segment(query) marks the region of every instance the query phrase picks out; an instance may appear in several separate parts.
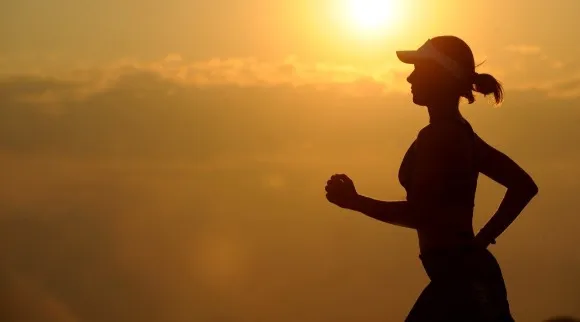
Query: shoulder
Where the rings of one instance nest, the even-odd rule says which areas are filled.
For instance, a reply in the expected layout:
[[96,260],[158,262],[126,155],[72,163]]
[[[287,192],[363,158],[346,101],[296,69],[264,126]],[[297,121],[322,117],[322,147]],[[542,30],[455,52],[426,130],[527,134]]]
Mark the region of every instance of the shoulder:
[[422,129],[417,136],[417,149],[419,154],[429,158],[437,158],[462,160],[467,158],[472,154],[474,146],[474,134],[470,127],[458,122],[454,124],[453,122],[441,124],[431,124]]
[[486,158],[490,156],[497,155],[498,153],[503,154],[503,153],[498,150],[491,144],[481,137],[480,135],[476,134],[475,137],[475,145],[478,157],[483,158],[481,157]]
[[420,130],[417,137],[418,139],[422,139],[437,138],[447,135],[453,131],[453,130],[450,126],[446,126],[446,124],[429,124]]
[[433,145],[451,146],[459,143],[463,141],[468,137],[469,137],[465,127],[460,124],[453,123],[436,124],[430,124],[420,130],[417,136],[417,141],[422,145]]

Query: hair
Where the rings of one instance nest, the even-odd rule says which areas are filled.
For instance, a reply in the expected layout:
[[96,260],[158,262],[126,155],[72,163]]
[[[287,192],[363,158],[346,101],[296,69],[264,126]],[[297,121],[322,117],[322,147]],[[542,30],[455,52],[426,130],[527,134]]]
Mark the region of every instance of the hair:
[[432,39],[433,45],[440,51],[454,60],[466,71],[473,76],[469,77],[462,81],[460,92],[460,97],[466,98],[471,105],[475,100],[474,91],[482,94],[485,96],[493,94],[495,103],[498,105],[503,101],[504,95],[504,90],[502,85],[496,78],[489,74],[484,73],[480,74],[474,70],[482,64],[476,66],[473,54],[469,46],[461,39],[455,36],[440,36]]
[[[504,92],[503,87],[499,81],[494,77],[492,75],[483,73],[484,74],[475,73],[473,84],[473,91],[479,92],[485,96],[493,94],[495,103],[500,104],[503,100]],[[472,90],[462,96],[467,98],[470,104],[474,102],[475,100]]]

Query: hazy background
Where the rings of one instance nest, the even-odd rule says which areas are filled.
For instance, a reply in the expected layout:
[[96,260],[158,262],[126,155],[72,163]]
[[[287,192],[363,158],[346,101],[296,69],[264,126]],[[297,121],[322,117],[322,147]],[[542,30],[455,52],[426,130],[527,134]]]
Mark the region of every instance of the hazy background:
[[[97,2],[20,0],[0,2],[0,312],[3,321],[187,322],[299,322],[402,321],[427,281],[419,261],[415,233],[333,207],[324,198],[324,182],[334,173],[348,173],[361,193],[380,199],[400,199],[405,195],[396,178],[400,160],[419,129],[428,121],[424,110],[412,105],[405,78],[412,68],[395,62],[394,50],[419,47],[429,36],[455,33],[470,43],[479,62],[486,61],[479,71],[492,73],[506,85],[506,102],[496,109],[484,98],[462,109],[480,136],[515,159],[539,183],[540,194],[491,249],[502,265],[514,315],[518,321],[539,321],[555,315],[580,316],[579,192],[580,136],[580,45],[579,0],[487,2],[400,0],[399,22],[385,31],[362,33],[333,13],[342,1],[178,0],[155,1],[107,0]],[[477,196],[476,229],[493,213],[506,190],[482,176]]]

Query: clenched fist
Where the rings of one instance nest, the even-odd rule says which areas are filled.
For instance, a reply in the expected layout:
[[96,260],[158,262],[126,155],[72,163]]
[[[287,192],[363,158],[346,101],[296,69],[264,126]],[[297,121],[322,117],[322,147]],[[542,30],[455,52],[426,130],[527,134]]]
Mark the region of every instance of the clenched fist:
[[352,180],[344,174],[335,174],[328,180],[325,188],[326,192],[326,197],[328,201],[342,208],[353,209],[354,206],[359,195],[356,190]]

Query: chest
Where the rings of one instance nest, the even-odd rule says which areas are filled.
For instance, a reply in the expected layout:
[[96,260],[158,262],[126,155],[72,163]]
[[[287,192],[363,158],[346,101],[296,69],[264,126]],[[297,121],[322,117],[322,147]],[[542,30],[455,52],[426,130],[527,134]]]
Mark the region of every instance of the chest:
[[410,146],[406,152],[402,160],[401,164],[399,168],[398,177],[400,184],[408,193],[411,185],[412,173],[414,168],[415,160],[415,153],[416,140]]
[[[464,147],[464,153],[459,156],[455,156],[460,160],[455,160],[448,165],[437,169],[439,173],[437,181],[431,183],[441,186],[443,189],[454,190],[465,188],[471,188],[477,180],[478,175],[477,158],[476,148],[474,144],[469,144]],[[420,155],[417,151],[417,141],[415,140],[410,146],[406,152],[400,165],[398,175],[399,182],[409,195],[413,187],[414,180],[423,173],[421,167],[427,167],[431,166],[428,160],[419,159]]]

